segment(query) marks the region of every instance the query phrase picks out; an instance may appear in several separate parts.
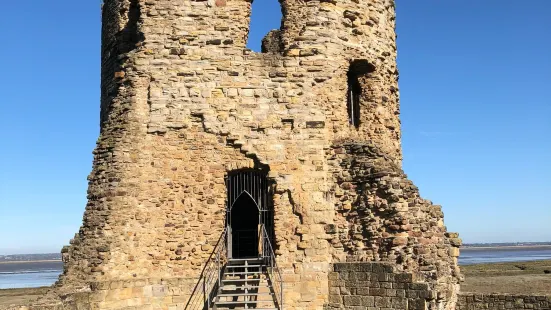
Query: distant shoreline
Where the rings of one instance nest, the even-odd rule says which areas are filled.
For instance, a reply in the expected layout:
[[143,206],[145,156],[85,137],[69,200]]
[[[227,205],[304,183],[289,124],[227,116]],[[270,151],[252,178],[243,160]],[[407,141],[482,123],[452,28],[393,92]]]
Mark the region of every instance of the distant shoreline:
[[551,249],[551,245],[511,245],[509,246],[463,246],[462,245],[461,250],[489,250],[496,249],[494,250],[509,249],[519,249],[517,250],[526,249]]
[[5,264],[22,263],[38,263],[55,262],[62,262],[62,260],[58,259],[56,260],[43,260],[25,261],[0,261],[0,264]]

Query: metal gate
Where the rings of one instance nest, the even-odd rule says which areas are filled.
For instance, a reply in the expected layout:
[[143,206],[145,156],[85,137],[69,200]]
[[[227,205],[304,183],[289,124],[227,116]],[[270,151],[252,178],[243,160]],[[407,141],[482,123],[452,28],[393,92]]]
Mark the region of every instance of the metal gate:
[[258,210],[259,222],[258,233],[258,242],[260,247],[265,240],[261,240],[263,237],[262,230],[265,229],[268,233],[270,244],[273,239],[273,203],[271,200],[272,195],[270,186],[265,172],[254,170],[240,170],[229,173],[226,179],[227,194],[226,223],[228,231],[227,246],[229,259],[233,257],[233,236],[231,224],[232,222],[232,210],[237,200],[243,195],[248,195],[254,202]]

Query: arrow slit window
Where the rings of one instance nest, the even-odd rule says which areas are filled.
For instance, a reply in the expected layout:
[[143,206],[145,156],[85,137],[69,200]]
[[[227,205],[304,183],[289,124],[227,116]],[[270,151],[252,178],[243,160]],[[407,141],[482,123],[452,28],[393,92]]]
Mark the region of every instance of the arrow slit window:
[[362,90],[359,80],[358,76],[353,70],[349,70],[347,77],[348,82],[347,105],[349,124],[352,125],[358,129],[360,125],[360,102]]

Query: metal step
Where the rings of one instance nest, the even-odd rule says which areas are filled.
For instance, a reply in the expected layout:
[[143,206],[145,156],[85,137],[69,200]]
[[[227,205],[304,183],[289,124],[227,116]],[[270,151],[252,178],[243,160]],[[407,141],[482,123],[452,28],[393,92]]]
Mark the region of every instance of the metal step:
[[228,260],[228,262],[237,262],[252,261],[259,262],[265,260],[262,258],[255,257],[252,257],[248,258],[233,258]]
[[243,272],[239,272],[227,271],[229,272],[224,272],[224,275],[237,275],[254,274],[265,274],[261,271],[255,271]]
[[[278,308],[249,308],[247,309],[262,310],[278,310]],[[226,310],[226,309],[230,310],[230,308],[222,307],[217,307],[218,310]],[[231,308],[231,310],[235,310],[237,308]]]
[[244,282],[248,281],[256,283],[260,281],[264,281],[264,282],[268,281],[268,279],[264,277],[257,277],[249,275],[248,278],[245,279],[241,277],[232,277],[228,276],[221,281],[226,281],[222,283],[233,282]]
[[[267,266],[264,258],[252,257],[250,258],[237,258],[228,260],[222,275],[221,284],[217,293],[213,298],[212,303],[217,310],[251,309],[260,310],[278,310],[275,303],[273,288],[269,280],[269,276],[267,272]],[[246,300],[249,299],[257,299],[259,298],[270,298],[266,300]],[[235,276],[238,279],[230,279]]]
[[221,286],[221,290],[227,290],[225,291],[234,290],[253,290],[263,288],[269,288],[272,286],[267,283],[263,283],[265,284],[261,286],[259,285],[246,285],[248,286],[240,285],[242,286],[234,285],[225,285]]
[[262,279],[258,278],[256,279],[226,279],[222,280],[223,283],[230,282],[255,282],[264,280],[266,279]]
[[271,292],[268,292],[264,293],[232,293],[228,294],[224,293],[218,294],[217,297],[235,297],[250,296],[269,295],[273,295],[273,293]]
[[226,266],[226,268],[262,268],[267,266],[265,265],[230,265]]
[[264,303],[273,302],[273,300],[256,300],[254,301],[219,301],[215,302],[216,305],[223,304],[251,304]]

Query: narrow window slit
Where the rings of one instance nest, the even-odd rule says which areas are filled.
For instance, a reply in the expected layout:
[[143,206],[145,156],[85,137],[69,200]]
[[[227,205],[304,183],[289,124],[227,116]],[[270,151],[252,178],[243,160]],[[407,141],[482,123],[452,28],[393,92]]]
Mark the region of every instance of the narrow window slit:
[[[357,129],[359,129],[361,122],[361,108],[362,106],[366,107],[367,102],[361,102],[363,101],[373,99],[371,98],[365,98],[367,94],[364,94],[364,90],[361,86],[367,87],[366,90],[369,90],[369,84],[365,85],[372,79],[372,75],[375,71],[375,67],[366,60],[353,60],[350,65],[347,75],[347,108],[349,124],[353,126]],[[359,82],[361,78],[362,83]]]
[[349,120],[349,124],[355,126],[353,127],[359,128],[360,124],[360,99],[362,91],[359,81],[358,76],[354,72],[350,71],[348,73],[348,90],[347,107]]

